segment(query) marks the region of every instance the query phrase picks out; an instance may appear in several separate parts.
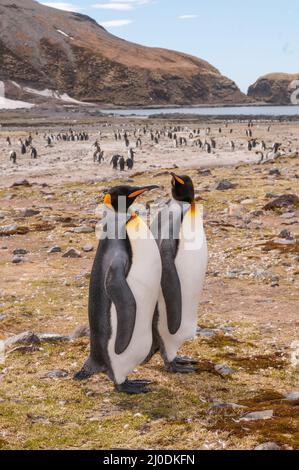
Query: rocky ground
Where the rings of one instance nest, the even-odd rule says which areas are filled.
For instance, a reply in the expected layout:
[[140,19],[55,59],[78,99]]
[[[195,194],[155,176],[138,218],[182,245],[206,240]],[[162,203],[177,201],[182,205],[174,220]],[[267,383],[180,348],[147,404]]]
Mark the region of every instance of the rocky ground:
[[[15,169],[7,162],[6,131],[1,133],[0,218],[0,339],[5,340],[6,358],[0,369],[0,448],[5,449],[251,449],[257,448],[299,449],[299,383],[298,379],[299,349],[299,200],[290,196],[277,201],[278,196],[298,194],[299,158],[287,156],[265,165],[258,165],[256,155],[246,151],[245,124],[233,124],[236,153],[230,152],[228,131],[217,137],[218,147],[212,156],[193,148],[173,149],[166,141],[154,147],[147,140],[138,155],[136,169],[130,174],[113,174],[108,162],[112,152],[124,150],[113,142],[113,127],[90,127],[92,139],[89,143],[57,144],[51,149],[45,149],[42,137],[44,130],[40,128],[37,140],[40,157],[36,162],[25,157]],[[103,374],[80,384],[72,378],[88,354],[87,319],[88,281],[97,243],[94,231],[99,216],[97,209],[104,188],[125,181],[135,184],[160,183],[161,189],[142,201],[164,201],[169,197],[170,179],[166,169],[174,165],[193,178],[198,195],[204,198],[204,213],[210,256],[207,280],[199,311],[198,337],[184,346],[182,352],[199,360],[197,374],[184,376],[165,373],[159,355],[147,365],[139,368],[135,376],[153,380],[152,392],[145,396],[132,397],[116,394],[111,383]],[[286,147],[297,147],[297,123],[274,125],[269,136],[263,123],[254,129],[258,139],[283,141]],[[93,164],[91,146],[101,128],[103,134],[102,145],[107,154],[107,162],[101,166]],[[16,129],[9,129],[13,140],[28,133]],[[216,135],[217,123],[211,131]]]

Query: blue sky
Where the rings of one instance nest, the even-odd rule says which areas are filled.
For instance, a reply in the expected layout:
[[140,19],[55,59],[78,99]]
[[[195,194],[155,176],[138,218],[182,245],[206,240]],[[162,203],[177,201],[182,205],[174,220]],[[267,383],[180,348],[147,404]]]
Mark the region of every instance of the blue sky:
[[125,39],[144,45],[162,47],[182,51],[205,59],[238,84],[244,92],[258,77],[267,73],[278,72],[299,73],[299,0],[251,0],[244,2],[237,0],[105,0],[71,0],[67,3],[43,0],[42,3],[73,11],[78,11],[92,17],[114,34]]

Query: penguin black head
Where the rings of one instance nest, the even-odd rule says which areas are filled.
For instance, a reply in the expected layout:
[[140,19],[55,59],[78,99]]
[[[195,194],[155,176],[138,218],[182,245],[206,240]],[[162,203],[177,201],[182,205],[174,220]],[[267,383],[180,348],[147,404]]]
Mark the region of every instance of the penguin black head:
[[190,204],[194,202],[195,195],[193,182],[189,176],[179,176],[173,173],[171,173],[172,177],[172,194],[174,199],[178,201],[185,202]]
[[129,208],[134,202],[137,197],[151,190],[155,189],[159,189],[159,186],[153,185],[151,186],[138,187],[122,186],[118,186],[110,189],[108,193],[104,196],[104,203],[108,208],[112,209],[116,212],[127,212]]

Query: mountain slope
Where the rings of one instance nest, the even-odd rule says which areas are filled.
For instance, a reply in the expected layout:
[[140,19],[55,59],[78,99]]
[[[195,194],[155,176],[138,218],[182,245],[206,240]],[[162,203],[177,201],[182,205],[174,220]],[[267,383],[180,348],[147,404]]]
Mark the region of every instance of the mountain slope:
[[262,101],[268,103],[280,105],[291,105],[291,95],[295,89],[290,86],[293,81],[299,80],[299,74],[273,73],[264,76],[258,79],[254,84],[250,86],[248,92],[248,96],[252,99],[258,101]]
[[[238,103],[246,101],[246,97],[231,80],[221,75],[219,71],[206,62],[188,55],[163,49],[143,47],[120,39],[112,35],[90,18],[84,15],[62,11],[44,6],[31,0],[0,0],[0,79],[6,81],[10,80],[22,85],[40,89],[56,89],[77,99],[119,105],[186,104],[213,103]],[[9,91],[16,97],[20,97],[20,90],[10,84]]]

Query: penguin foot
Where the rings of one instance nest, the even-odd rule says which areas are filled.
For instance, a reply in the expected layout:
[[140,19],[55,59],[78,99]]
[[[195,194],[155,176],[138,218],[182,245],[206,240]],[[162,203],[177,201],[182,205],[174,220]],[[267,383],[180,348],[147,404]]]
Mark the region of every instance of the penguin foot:
[[198,364],[198,361],[190,357],[184,356],[177,356],[174,361],[176,364],[181,365],[194,365]]
[[85,380],[91,377],[94,374],[90,371],[89,371],[83,367],[81,370],[74,375],[74,380],[80,381]]
[[134,394],[134,395],[147,393],[151,391],[146,387],[151,384],[151,382],[144,380],[126,380],[124,383],[120,384],[116,384],[116,389],[119,393]]
[[196,372],[196,368],[192,365],[188,364],[180,364],[175,361],[173,361],[173,362],[166,365],[166,371],[172,373],[176,373],[187,374],[194,373]]
[[88,359],[79,372],[74,375],[74,380],[80,381],[85,380],[98,373],[105,372],[106,372],[106,370],[105,366],[100,366],[102,365],[97,364],[90,359]]

